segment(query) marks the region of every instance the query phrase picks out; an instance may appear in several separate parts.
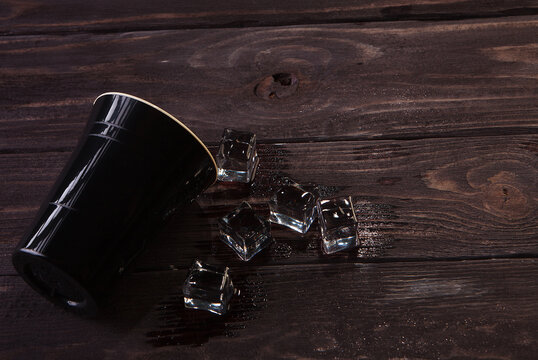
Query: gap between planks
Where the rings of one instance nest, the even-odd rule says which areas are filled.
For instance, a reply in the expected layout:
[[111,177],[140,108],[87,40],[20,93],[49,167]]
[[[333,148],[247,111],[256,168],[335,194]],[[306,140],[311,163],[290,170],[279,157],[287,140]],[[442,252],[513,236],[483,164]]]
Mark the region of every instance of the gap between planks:
[[[244,269],[250,267],[260,269],[299,267],[327,266],[334,265],[356,265],[356,266],[368,264],[427,263],[467,262],[471,261],[475,263],[491,261],[492,260],[525,260],[538,259],[538,253],[520,253],[516,254],[483,256],[470,256],[430,258],[383,258],[357,259],[352,262],[344,261],[332,261],[330,260],[313,263],[290,263],[286,264],[282,263],[274,264],[257,264],[253,265],[246,263],[239,265],[232,265],[232,267]],[[189,266],[178,266],[170,265],[166,267],[147,267],[135,268],[125,273],[130,275],[143,274],[147,274],[163,272],[164,273],[172,271],[185,271],[189,269]],[[20,274],[15,273],[8,273],[0,274],[0,277],[18,277]]]
[[[404,258],[374,258],[356,259],[351,262],[338,260],[333,262],[329,259],[315,263],[291,263],[285,264],[281,263],[258,264],[251,266],[257,268],[293,267],[303,266],[306,267],[336,265],[352,265],[375,264],[406,263],[429,263],[466,262],[471,261],[476,262],[496,260],[509,260],[513,259],[522,260],[538,259],[538,253],[517,253],[515,254],[496,255],[484,256],[466,256],[450,257],[428,258],[414,258],[410,257]],[[134,269],[129,273],[136,274],[158,272],[176,271],[187,270],[190,266],[177,266],[171,265],[167,267],[143,267]],[[245,268],[251,265],[246,263],[239,266],[233,266],[231,267]],[[15,276],[10,274],[4,275],[0,276]]]
[[[508,128],[484,128],[477,130],[466,131],[466,130],[440,134],[432,133],[431,135],[425,134],[417,134],[398,136],[393,135],[372,137],[362,136],[342,136],[316,137],[310,138],[306,137],[296,138],[289,138],[257,139],[257,144],[269,145],[278,144],[292,144],[353,142],[356,141],[364,142],[405,141],[416,141],[434,139],[466,139],[481,138],[485,137],[489,138],[500,137],[526,135],[538,135],[538,128],[521,128],[512,127]],[[69,147],[47,148],[42,150],[33,148],[0,149],[0,155],[21,154],[29,154],[62,153],[75,151],[76,147]],[[204,144],[209,147],[218,147],[220,142],[210,141],[204,141]]]

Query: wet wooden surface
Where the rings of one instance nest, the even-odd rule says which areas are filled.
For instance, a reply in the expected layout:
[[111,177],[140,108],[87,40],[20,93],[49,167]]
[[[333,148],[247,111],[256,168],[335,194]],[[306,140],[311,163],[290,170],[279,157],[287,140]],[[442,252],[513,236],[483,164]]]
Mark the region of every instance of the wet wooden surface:
[[[438,1],[376,1],[361,5],[350,2],[244,2],[180,4],[132,2],[127,6],[101,1],[87,3],[0,1],[0,316],[0,358],[202,359],[312,359],[403,358],[426,359],[534,359],[538,346],[538,42],[537,1]],[[109,306],[97,320],[82,319],[54,307],[36,294],[14,273],[9,256],[76,144],[95,96],[110,90],[131,93],[156,103],[180,118],[214,149],[224,126],[257,132],[261,165],[254,184],[216,184],[182,215],[175,216],[120,282]],[[302,237],[277,225],[272,227],[275,243],[248,263],[240,262],[218,238],[217,219],[246,199],[262,213],[267,211],[266,201],[284,175],[302,182],[318,184],[326,196],[351,195],[356,202],[363,244],[358,250],[326,256],[320,252],[318,225]],[[195,257],[230,266],[240,294],[233,301],[232,310],[225,318],[183,309],[180,288],[188,265]]]

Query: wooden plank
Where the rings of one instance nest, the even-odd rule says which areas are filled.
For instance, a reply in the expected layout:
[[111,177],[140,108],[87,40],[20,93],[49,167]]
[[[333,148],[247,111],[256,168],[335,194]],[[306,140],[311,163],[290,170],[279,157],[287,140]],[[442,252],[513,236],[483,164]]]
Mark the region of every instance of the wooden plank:
[[475,17],[493,17],[511,15],[528,15],[538,13],[537,3],[531,0],[515,1],[496,0],[492,1],[448,0],[425,1],[413,0],[378,0],[365,3],[358,3],[348,0],[331,1],[321,0],[307,2],[296,0],[291,0],[286,2],[237,0],[224,2],[205,0],[194,2],[172,2],[161,0],[155,0],[150,3],[138,0],[125,2],[98,0],[90,2],[78,1],[67,3],[61,0],[49,1],[22,1],[2,0],[0,34],[25,34],[91,31],[131,31],[135,29],[153,29],[262,26],[319,23],[376,21],[422,19],[451,19]]
[[[266,201],[277,188],[279,174],[288,175],[303,183],[312,182],[322,185],[325,196],[352,195],[355,201],[357,215],[361,223],[363,247],[357,251],[326,256],[321,253],[319,243],[319,230],[316,224],[304,237],[278,225],[271,226],[276,244],[251,260],[255,264],[274,264],[367,261],[394,259],[465,258],[538,254],[538,185],[538,136],[526,136],[435,139],[407,141],[351,141],[259,145],[260,164],[254,184],[216,184],[198,198],[198,204],[175,216],[136,265],[140,269],[164,269],[188,266],[194,257],[201,256],[227,263],[239,262],[234,253],[219,240],[217,220],[245,200],[253,203],[260,212],[267,214]],[[68,157],[67,153],[11,154],[0,156],[0,167],[3,178],[0,203],[5,205],[0,211],[0,274],[14,274],[8,255],[29,224],[37,208]]]
[[[412,22],[264,28],[138,32],[100,35],[82,34],[66,36],[26,36],[4,37],[0,43],[0,114],[0,152],[69,150],[73,148],[88,116],[93,99],[102,92],[113,90],[131,93],[154,102],[180,118],[206,142],[217,142],[224,127],[238,127],[256,132],[260,141],[346,139],[404,139],[425,137],[536,133],[538,122],[537,41],[538,17],[517,17],[498,19],[449,22]],[[291,78],[277,74],[289,73]]]
[[241,293],[233,299],[231,312],[223,317],[183,309],[179,287],[185,276],[183,270],[128,275],[119,284],[118,295],[104,317],[95,321],[80,319],[55,308],[33,292],[17,277],[0,277],[0,320],[0,358],[7,359],[31,358],[44,356],[57,359],[92,358],[168,359],[179,356],[183,359],[221,359],[224,354],[232,354],[236,359],[319,358],[356,359],[361,358],[450,358],[533,359],[538,345],[537,304],[538,298],[538,266],[536,259],[367,264],[300,265],[238,268],[232,268],[233,281]]

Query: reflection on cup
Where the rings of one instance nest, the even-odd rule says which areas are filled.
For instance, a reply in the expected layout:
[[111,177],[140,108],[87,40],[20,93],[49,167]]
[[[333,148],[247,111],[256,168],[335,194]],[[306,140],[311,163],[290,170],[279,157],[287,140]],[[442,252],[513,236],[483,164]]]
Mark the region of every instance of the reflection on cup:
[[206,147],[189,129],[168,113],[144,100],[123,93],[104,93],[95,100],[86,130],[76,149],[40,210],[33,224],[13,254],[13,265],[28,284],[51,301],[86,315],[95,315],[115,279],[144,247],[146,242],[172,213],[195,198],[215,181],[217,176],[215,161]]

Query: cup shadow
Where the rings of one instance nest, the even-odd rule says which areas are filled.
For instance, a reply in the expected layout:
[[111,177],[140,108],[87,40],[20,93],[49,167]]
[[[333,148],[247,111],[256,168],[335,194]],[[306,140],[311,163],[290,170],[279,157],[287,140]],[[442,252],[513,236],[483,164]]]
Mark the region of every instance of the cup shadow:
[[[240,289],[231,300],[230,309],[227,314],[221,316],[198,310],[185,309],[181,288],[190,264],[172,264],[166,265],[166,261],[161,261],[164,248],[168,259],[180,258],[183,251],[201,252],[197,244],[182,244],[181,238],[193,231],[199,236],[209,239],[213,236],[210,216],[206,216],[198,203],[194,202],[175,214],[148,245],[146,249],[126,271],[116,284],[115,289],[96,321],[100,324],[120,332],[128,333],[136,328],[144,332],[147,343],[155,347],[188,345],[186,346],[199,346],[218,336],[234,337],[238,336],[238,332],[247,327],[248,322],[258,318],[267,305],[267,296],[261,275],[254,274],[239,267],[232,268],[231,275],[236,289]],[[166,236],[172,233],[178,236]]]
[[[181,265],[177,263],[167,263],[169,259],[179,258],[181,254],[189,244],[182,243],[182,238],[196,227],[197,234],[201,237],[209,237],[211,233],[209,219],[203,216],[203,211],[197,202],[193,202],[172,216],[169,220],[147,244],[146,248],[126,270],[123,275],[119,278],[96,320],[101,323],[122,328],[131,328],[149,313],[167,296],[181,290],[181,285],[186,275],[188,264]],[[166,259],[163,259],[163,252],[166,252]],[[166,234],[175,234],[170,237]]]

